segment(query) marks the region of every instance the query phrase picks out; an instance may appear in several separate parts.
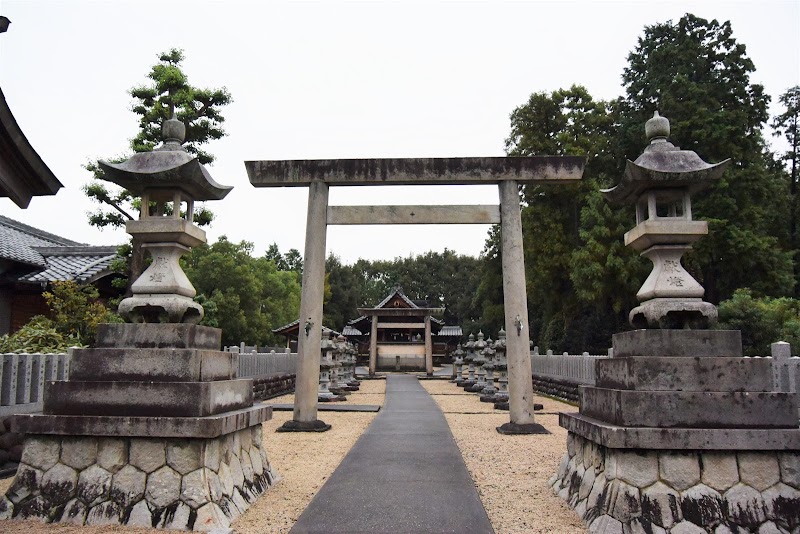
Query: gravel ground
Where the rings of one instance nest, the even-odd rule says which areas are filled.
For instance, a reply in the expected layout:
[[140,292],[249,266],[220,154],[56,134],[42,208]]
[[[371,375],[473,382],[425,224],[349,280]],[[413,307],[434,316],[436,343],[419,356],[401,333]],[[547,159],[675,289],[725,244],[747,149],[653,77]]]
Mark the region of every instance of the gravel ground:
[[[543,404],[545,409],[535,417],[553,434],[529,436],[500,436],[494,428],[508,421],[508,412],[496,412],[490,403],[480,403],[477,395],[469,393],[446,381],[426,380],[420,382],[439,405],[445,415],[497,534],[538,533],[585,533],[585,528],[573,511],[549,490],[546,482],[557,469],[566,447],[566,432],[557,425],[557,411],[574,411],[575,407],[537,395],[535,402]],[[272,420],[264,423],[264,440],[266,449],[282,480],[257,500],[232,526],[238,534],[286,533],[374,417],[376,413],[320,413],[320,418],[334,427],[327,433],[274,433],[275,429],[291,418],[291,412],[275,412]],[[80,527],[41,523],[34,521],[5,521],[0,526],[3,534],[44,533],[92,534],[111,533],[153,533],[164,531],[115,527]],[[348,396],[348,404],[383,404],[385,387],[384,380],[366,380],[361,382],[361,390]],[[271,404],[293,402],[293,394],[265,401]],[[4,493],[13,479],[0,480],[0,494]]]
[[536,421],[551,431],[550,435],[502,436],[494,429],[509,420],[508,412],[497,412],[490,403],[481,403],[476,394],[466,393],[454,384],[444,381],[421,381],[422,385],[433,397],[443,411],[495,531],[499,534],[538,533],[563,534],[585,532],[586,528],[575,513],[559,498],[553,494],[547,485],[547,481],[557,470],[566,449],[566,431],[558,426],[558,411],[576,411],[571,405],[536,395],[534,402],[543,404],[544,409],[536,414]]

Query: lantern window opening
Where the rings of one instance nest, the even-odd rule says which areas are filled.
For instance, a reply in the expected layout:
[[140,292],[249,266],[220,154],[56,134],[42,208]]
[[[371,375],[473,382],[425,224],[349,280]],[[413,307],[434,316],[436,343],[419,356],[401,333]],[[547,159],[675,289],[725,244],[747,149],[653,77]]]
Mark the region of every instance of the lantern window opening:
[[[648,216],[648,220],[671,219],[680,219],[691,220],[691,199],[688,190],[682,189],[665,189],[661,190],[651,190],[647,192],[646,201]],[[644,204],[641,200],[637,205],[637,223],[644,219]]]

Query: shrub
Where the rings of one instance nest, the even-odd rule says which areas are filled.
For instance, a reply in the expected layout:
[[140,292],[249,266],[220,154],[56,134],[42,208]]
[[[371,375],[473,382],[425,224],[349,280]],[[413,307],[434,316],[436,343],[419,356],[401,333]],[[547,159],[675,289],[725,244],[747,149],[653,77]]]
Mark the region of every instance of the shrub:
[[97,289],[91,285],[81,286],[71,280],[51,283],[51,291],[42,293],[52,313],[52,319],[56,330],[65,336],[74,338],[80,344],[90,345],[94,342],[98,324],[122,321],[118,316],[107,309],[103,303],[98,300],[99,294]]
[[25,325],[11,336],[5,335],[0,338],[0,353],[64,353],[70,347],[81,345],[74,337],[66,336],[57,330],[53,321],[41,315],[34,317]]
[[800,300],[784,297],[778,298],[766,297],[756,298],[749,289],[738,289],[731,298],[719,304],[720,328],[727,329],[741,330],[744,354],[750,356],[765,356],[770,354],[770,344],[779,341],[784,341],[791,344],[795,353],[800,347]]

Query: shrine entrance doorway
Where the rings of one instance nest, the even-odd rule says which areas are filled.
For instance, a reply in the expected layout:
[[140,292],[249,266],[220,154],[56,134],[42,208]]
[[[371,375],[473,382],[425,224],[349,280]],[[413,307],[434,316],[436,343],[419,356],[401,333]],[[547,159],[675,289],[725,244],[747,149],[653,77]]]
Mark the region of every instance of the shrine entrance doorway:
[[[251,184],[256,187],[308,187],[309,191],[300,312],[301,331],[299,337],[295,399],[293,420],[286,423],[285,430],[316,431],[330,427],[317,419],[317,396],[324,288],[327,225],[382,224],[501,224],[504,309],[508,364],[510,423],[503,425],[509,432],[522,433],[538,432],[541,427],[534,420],[528,329],[528,319],[519,192],[519,183],[561,183],[581,180],[585,158],[570,156],[540,156],[533,157],[308,160],[244,162]],[[328,206],[330,186],[387,185],[472,185],[498,184],[501,205]]]

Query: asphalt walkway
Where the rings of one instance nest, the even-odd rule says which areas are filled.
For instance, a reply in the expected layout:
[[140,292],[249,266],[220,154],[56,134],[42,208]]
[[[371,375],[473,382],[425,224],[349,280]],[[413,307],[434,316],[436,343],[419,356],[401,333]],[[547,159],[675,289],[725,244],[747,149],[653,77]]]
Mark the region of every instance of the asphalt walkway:
[[472,533],[489,534],[494,532],[442,412],[414,375],[388,375],[384,407],[311,502],[292,529],[293,534],[316,533]]

